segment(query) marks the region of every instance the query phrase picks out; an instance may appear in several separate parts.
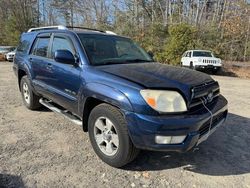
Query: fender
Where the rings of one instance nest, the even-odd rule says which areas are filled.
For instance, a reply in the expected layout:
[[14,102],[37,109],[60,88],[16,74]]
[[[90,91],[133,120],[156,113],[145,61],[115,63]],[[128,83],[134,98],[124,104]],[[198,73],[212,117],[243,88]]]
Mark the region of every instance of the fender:
[[31,70],[32,70],[31,68],[31,64],[30,66],[29,62],[20,61],[20,62],[17,66],[17,74],[18,78],[19,90],[20,88],[20,79],[21,79],[19,74],[19,70],[24,71],[26,74],[28,78],[29,79],[34,92],[35,92],[34,89],[33,82],[33,78]]
[[86,84],[82,91],[81,96],[79,102],[79,112],[83,113],[85,103],[87,98],[92,97],[110,104],[115,106],[123,110],[129,111],[133,112],[133,108],[130,101],[129,100],[126,95],[119,90],[115,88],[108,86],[104,84],[98,83],[93,83],[95,82]]
[[20,70],[25,71],[29,79],[32,80],[32,68],[30,62],[28,61],[29,57],[26,53],[25,55],[19,56],[20,57],[16,60],[18,61],[17,65],[17,69]]

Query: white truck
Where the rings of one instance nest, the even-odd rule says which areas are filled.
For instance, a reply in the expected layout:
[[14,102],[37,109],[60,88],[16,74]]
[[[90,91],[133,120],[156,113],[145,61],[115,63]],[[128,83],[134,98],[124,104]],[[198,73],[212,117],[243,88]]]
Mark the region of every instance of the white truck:
[[216,73],[221,69],[222,65],[222,62],[220,58],[216,58],[211,51],[201,50],[187,50],[183,55],[181,59],[181,66],[191,68],[189,69],[198,70],[211,70],[214,72],[212,73]]

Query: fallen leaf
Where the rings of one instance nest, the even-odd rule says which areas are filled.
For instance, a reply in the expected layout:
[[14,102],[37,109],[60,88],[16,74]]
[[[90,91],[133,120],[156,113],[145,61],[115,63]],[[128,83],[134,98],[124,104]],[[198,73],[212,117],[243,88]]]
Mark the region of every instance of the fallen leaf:
[[149,178],[149,173],[147,172],[143,172],[142,175],[144,178]]

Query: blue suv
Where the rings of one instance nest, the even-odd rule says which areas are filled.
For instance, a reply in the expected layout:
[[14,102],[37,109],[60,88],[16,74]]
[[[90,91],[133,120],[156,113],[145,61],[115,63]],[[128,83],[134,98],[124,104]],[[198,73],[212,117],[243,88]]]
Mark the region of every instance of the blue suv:
[[115,167],[121,167],[135,159],[140,149],[147,150],[185,152],[193,148],[205,140],[225,121],[227,114],[227,101],[220,93],[219,84],[206,74],[188,69],[161,64],[153,60],[152,56],[130,39],[125,37],[119,36],[114,33],[84,28],[72,28],[61,26],[53,26],[41,28],[34,28],[21,35],[20,42],[15,56],[13,69],[18,79],[18,83],[24,104],[28,109],[34,110],[39,108],[43,105],[77,124],[82,126],[84,131],[89,133],[89,137],[94,150],[101,159],[108,164]]

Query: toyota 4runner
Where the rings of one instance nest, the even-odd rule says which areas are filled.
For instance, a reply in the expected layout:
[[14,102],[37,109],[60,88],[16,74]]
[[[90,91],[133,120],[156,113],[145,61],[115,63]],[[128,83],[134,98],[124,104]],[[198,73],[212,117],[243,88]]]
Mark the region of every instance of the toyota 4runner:
[[132,161],[137,155],[140,149],[149,150],[185,152],[193,148],[205,140],[225,121],[227,114],[227,100],[221,95],[218,83],[206,74],[188,69],[165,65],[155,62],[151,56],[129,38],[119,36],[114,33],[84,28],[70,28],[62,26],[55,26],[43,28],[33,28],[21,35],[20,43],[15,56],[13,69],[18,79],[18,83],[24,104],[28,109],[34,110],[43,105],[77,124],[82,126],[84,131],[89,133],[89,137],[94,150],[103,161],[114,167],[120,167]]

